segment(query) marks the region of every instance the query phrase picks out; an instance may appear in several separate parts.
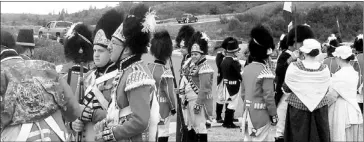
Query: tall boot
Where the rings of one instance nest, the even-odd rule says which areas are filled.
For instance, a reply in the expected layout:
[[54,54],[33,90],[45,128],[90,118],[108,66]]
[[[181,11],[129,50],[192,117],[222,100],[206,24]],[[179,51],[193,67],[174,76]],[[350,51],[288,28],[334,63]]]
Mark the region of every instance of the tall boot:
[[158,140],[158,142],[168,142],[168,137],[159,137]]
[[231,109],[226,108],[226,113],[228,113],[224,116],[226,116],[225,119],[223,126],[223,127],[230,128],[239,128],[239,126],[236,126],[233,122],[234,113],[235,111]]
[[224,105],[222,104],[216,103],[216,119],[217,123],[223,123],[223,120],[221,116]]
[[197,141],[195,142],[208,142],[208,135],[206,134],[197,134]]
[[194,129],[192,129],[188,131],[188,142],[192,142],[196,141],[196,133]]
[[230,112],[228,108],[227,107],[228,104],[225,104],[225,113],[224,116],[225,114],[224,119],[222,126],[224,127],[227,127],[230,123]]

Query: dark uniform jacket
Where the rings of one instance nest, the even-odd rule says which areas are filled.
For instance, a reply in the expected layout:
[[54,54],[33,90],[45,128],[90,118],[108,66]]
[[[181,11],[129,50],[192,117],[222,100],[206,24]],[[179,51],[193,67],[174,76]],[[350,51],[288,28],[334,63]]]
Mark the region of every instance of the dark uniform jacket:
[[231,96],[235,95],[239,92],[241,84],[242,78],[240,72],[241,74],[241,64],[240,64],[238,59],[232,57],[226,56],[220,65],[221,70],[223,78],[223,81],[226,86],[228,91]]
[[290,64],[286,61],[292,56],[284,50],[279,57],[277,61],[277,66],[275,72],[276,73],[275,80],[275,93],[276,91],[275,98],[275,102],[277,106],[279,102],[280,102],[280,100],[283,95],[283,93],[281,89],[284,82],[286,72],[289,65]]
[[174,92],[173,79],[174,78],[172,73],[171,70],[166,67],[164,62],[156,60],[155,59],[154,63],[150,63],[149,62],[148,67],[152,74],[155,81],[156,81],[157,95],[158,100],[160,108],[160,114],[163,120],[164,119],[170,115],[171,110],[176,108]]
[[218,52],[215,59],[216,64],[218,72],[217,77],[217,84],[218,86],[221,82],[223,78],[220,65],[221,65],[222,62],[225,56],[222,52]]

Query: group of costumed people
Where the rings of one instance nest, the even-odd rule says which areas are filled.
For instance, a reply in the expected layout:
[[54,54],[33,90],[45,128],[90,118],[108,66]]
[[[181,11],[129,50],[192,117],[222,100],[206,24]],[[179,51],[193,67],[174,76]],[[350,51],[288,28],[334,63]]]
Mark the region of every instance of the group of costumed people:
[[[128,14],[112,9],[103,14],[99,20],[94,31],[89,30],[88,26],[82,23],[74,23],[66,34],[64,42],[64,53],[68,63],[57,66],[46,61],[32,60],[35,44],[32,30],[21,29],[16,40],[9,32],[1,31],[1,80],[0,101],[1,125],[1,141],[157,141],[164,142],[169,141],[171,120],[177,109],[176,100],[180,98],[182,112],[179,117],[183,117],[188,130],[188,141],[208,142],[208,129],[214,121],[213,108],[214,104],[213,89],[214,70],[208,62],[209,37],[204,32],[196,31],[191,25],[183,25],[176,36],[176,46],[182,52],[178,88],[173,87],[175,76],[171,68],[173,43],[167,30],[155,31],[154,11],[142,3],[132,7]],[[276,66],[272,64],[271,56],[276,47],[270,31],[262,25],[258,24],[251,31],[247,50],[249,55],[244,65],[239,61],[242,51],[236,38],[228,36],[219,47],[223,50],[217,54],[215,61],[217,68],[216,122],[227,128],[240,128],[242,132],[241,136],[244,141],[300,141],[304,142],[363,141],[363,135],[359,133],[363,126],[362,106],[363,94],[363,69],[364,65],[363,46],[363,35],[357,36],[352,47],[358,52],[354,54],[351,47],[340,45],[340,40],[334,36],[330,36],[325,50],[328,56],[322,61],[319,57],[323,50],[320,42],[316,40],[313,32],[308,24],[298,25],[280,38],[279,47],[282,51],[278,58]],[[243,99],[242,119],[240,127],[234,124],[237,120],[234,116],[239,105]],[[149,52],[155,59],[151,62],[143,61],[142,55]],[[273,138],[270,133],[275,126],[276,134]],[[223,118],[221,113],[225,110]]]
[[[172,42],[168,32],[164,31],[155,32],[155,12],[143,4],[139,4],[131,8],[128,14],[124,17],[124,12],[113,9],[104,13],[97,23],[95,30],[92,32],[87,25],[80,23],[74,23],[65,35],[64,46],[64,52],[68,63],[57,66],[46,61],[36,60],[31,59],[35,47],[32,30],[19,30],[17,42],[8,31],[1,31],[1,140],[6,141],[162,141],[168,141],[170,119],[176,112],[174,89],[171,83],[174,78],[171,71],[166,64],[172,53]],[[147,53],[149,44],[151,45],[150,52],[155,58],[154,63],[146,64],[142,59],[142,54]]]

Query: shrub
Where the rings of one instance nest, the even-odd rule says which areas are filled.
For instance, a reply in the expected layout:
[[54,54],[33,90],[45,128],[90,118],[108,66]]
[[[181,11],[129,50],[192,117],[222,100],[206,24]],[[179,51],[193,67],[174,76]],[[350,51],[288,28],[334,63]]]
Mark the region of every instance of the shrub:
[[36,47],[34,50],[34,54],[33,58],[39,60],[43,60],[56,64],[61,64],[66,63],[66,60],[64,56],[64,50],[63,46],[59,43],[53,40],[45,39],[36,39],[35,41]]
[[229,20],[228,27],[228,31],[233,31],[241,28],[241,23],[238,19],[232,18],[234,19]]
[[220,19],[220,23],[223,24],[227,24],[229,21],[227,17],[225,16],[220,16],[219,19]]

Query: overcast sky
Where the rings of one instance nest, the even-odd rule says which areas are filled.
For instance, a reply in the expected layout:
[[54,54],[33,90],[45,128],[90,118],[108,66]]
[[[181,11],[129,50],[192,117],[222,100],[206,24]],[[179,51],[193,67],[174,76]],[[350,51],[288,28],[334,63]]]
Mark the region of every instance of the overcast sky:
[[54,14],[59,12],[64,8],[69,12],[67,13],[72,13],[80,11],[85,9],[89,9],[90,6],[98,8],[103,8],[107,6],[112,6],[112,7],[116,6],[119,2],[1,2],[1,13],[24,13],[41,14],[45,14],[52,13],[54,10]]

